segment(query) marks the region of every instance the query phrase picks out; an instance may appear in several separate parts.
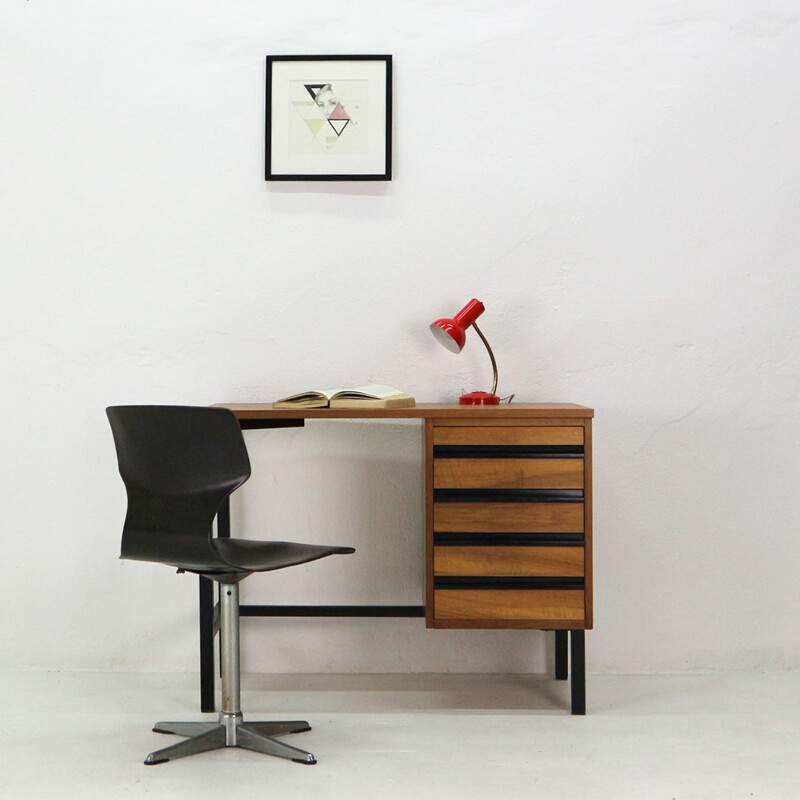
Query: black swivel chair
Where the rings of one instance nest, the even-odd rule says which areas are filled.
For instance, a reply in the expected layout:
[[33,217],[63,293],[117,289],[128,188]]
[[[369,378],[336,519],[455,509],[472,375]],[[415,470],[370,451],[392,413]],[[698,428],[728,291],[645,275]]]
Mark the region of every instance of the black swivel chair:
[[128,505],[122,539],[121,558],[162,563],[212,579],[220,583],[220,637],[222,702],[218,722],[158,722],[153,731],[189,737],[183,741],[149,754],[144,764],[158,764],[184,756],[225,747],[241,747],[309,764],[317,763],[313,755],[272,737],[310,730],[306,721],[270,722],[244,722],[240,705],[239,608],[238,583],[252,573],[281,569],[336,554],[353,554],[354,548],[212,537],[212,526],[216,514],[227,497],[250,477],[250,464],[240,428],[232,412],[222,408],[170,406],[120,406],[107,409],[117,451],[120,473],[127,489]]

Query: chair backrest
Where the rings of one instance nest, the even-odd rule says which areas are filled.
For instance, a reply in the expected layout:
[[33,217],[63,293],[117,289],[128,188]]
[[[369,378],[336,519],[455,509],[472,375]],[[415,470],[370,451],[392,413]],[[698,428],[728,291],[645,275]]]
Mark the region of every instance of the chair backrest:
[[225,498],[250,477],[250,463],[239,425],[232,412],[221,408],[176,406],[114,406],[106,410],[115,442],[120,474],[127,489],[128,507],[122,537],[121,558],[159,562],[191,570],[212,572],[229,569],[214,552],[211,546],[213,520]]

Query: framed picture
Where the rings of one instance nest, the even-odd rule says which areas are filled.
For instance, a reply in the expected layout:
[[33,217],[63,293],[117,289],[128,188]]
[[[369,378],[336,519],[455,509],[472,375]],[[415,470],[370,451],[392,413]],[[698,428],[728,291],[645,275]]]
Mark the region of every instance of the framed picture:
[[309,180],[391,180],[392,108],[392,57],[388,55],[312,55],[308,56],[266,56],[266,141],[265,176],[267,181]]

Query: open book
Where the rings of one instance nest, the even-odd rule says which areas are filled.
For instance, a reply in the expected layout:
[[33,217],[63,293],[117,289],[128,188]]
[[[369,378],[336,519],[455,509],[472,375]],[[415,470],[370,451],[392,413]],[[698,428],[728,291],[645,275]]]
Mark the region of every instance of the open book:
[[348,389],[336,389],[309,391],[300,393],[283,398],[273,403],[273,408],[322,408],[326,407],[335,408],[402,408],[415,406],[414,398],[399,390],[388,386],[372,384]]

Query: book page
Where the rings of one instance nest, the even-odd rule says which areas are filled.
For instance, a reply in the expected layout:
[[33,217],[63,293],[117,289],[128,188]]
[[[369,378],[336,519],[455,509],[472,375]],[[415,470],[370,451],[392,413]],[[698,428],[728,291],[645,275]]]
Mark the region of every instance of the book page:
[[369,398],[383,399],[398,395],[406,394],[400,390],[389,386],[376,384],[369,384],[363,386],[340,390],[334,392],[330,397],[345,398],[352,397],[356,398],[360,397]]

